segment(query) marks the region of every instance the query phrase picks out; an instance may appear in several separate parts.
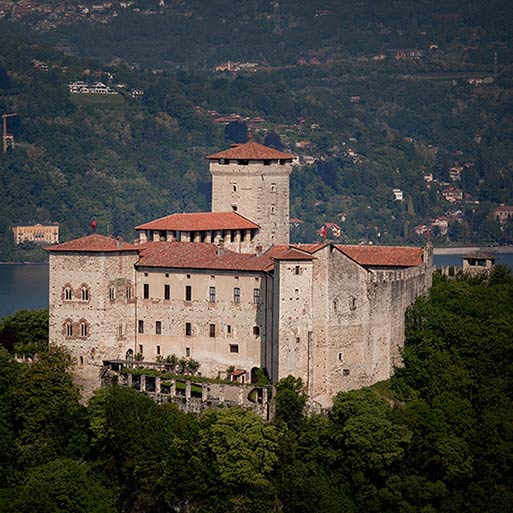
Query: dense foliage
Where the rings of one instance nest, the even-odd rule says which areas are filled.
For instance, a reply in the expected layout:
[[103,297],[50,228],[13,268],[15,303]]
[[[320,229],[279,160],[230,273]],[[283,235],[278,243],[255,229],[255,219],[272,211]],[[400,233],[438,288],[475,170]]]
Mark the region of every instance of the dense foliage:
[[[173,2],[151,15],[125,11],[108,24],[72,23],[46,31],[30,32],[30,27],[3,21],[0,32],[0,112],[18,112],[7,124],[16,141],[16,150],[0,156],[0,258],[4,260],[33,260],[42,258],[30,247],[15,249],[9,229],[13,223],[60,221],[62,240],[86,234],[92,218],[97,218],[99,232],[134,237],[133,226],[172,212],[209,210],[210,180],[205,156],[247,136],[240,126],[213,122],[216,115],[236,114],[261,121],[251,126],[254,138],[316,160],[312,165],[301,165],[291,176],[291,214],[304,222],[293,229],[291,238],[306,242],[317,238],[317,230],[325,221],[340,223],[344,240],[394,243],[423,241],[413,228],[447,215],[448,231],[435,224],[430,236],[437,242],[513,243],[513,223],[500,227],[490,212],[501,203],[513,204],[512,118],[513,86],[513,38],[511,5],[500,1],[405,2],[342,2],[326,0],[321,7],[311,2],[250,3],[182,1]],[[78,79],[94,80],[126,85],[117,96],[69,95],[67,84]],[[257,62],[259,71],[242,73],[214,72],[213,66],[227,60]],[[425,53],[419,59],[394,59],[396,49],[419,49]],[[451,205],[441,194],[451,185],[461,189],[464,198]],[[128,93],[133,87],[145,91],[142,100],[133,100]],[[449,171],[454,165],[462,167],[459,180],[451,181]],[[475,76],[492,80],[475,87],[467,82]],[[404,201],[394,201],[393,187],[403,190]],[[141,9],[156,8],[151,2],[137,0]],[[68,48],[66,55],[51,48],[52,43]],[[48,72],[34,66],[34,61],[46,63]]]
[[404,365],[391,380],[358,391],[337,394],[330,414],[305,416],[301,381],[289,376],[276,386],[276,419],[268,425],[253,413],[236,408],[209,410],[198,416],[182,413],[171,404],[159,405],[134,390],[117,387],[99,390],[86,407],[79,404],[77,390],[71,381],[67,356],[55,349],[40,353],[36,362],[29,366],[15,362],[9,352],[0,348],[0,511],[160,512],[328,512],[432,513],[437,512],[506,513],[512,510],[513,492],[513,277],[499,266],[491,277],[445,279],[437,275],[430,297],[419,299],[408,313]]

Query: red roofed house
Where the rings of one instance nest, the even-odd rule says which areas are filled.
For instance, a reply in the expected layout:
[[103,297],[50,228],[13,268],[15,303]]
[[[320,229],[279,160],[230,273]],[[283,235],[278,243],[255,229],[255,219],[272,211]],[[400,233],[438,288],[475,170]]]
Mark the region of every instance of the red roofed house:
[[171,214],[136,227],[140,240],[134,245],[97,234],[50,247],[50,342],[68,347],[76,361],[75,375],[86,396],[99,386],[102,369],[107,362],[128,365],[138,356],[149,366],[170,355],[199,361],[202,377],[229,377],[228,368],[251,380],[258,368],[265,368],[273,382],[291,374],[302,379],[311,403],[328,408],[337,392],[366,386],[389,377],[399,362],[404,336],[404,310],[431,286],[432,258],[430,248],[352,246],[326,243],[289,245],[289,180],[294,156],[251,142],[208,156],[213,181],[212,213]]

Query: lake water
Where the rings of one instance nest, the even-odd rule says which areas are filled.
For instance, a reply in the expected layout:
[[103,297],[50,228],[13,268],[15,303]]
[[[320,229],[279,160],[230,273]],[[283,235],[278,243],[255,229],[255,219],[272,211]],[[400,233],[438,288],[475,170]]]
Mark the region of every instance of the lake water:
[[39,309],[48,307],[48,264],[2,264],[0,267],[0,319],[12,314],[21,309]]
[[[12,314],[21,309],[39,309],[48,307],[48,264],[1,264],[0,269],[0,319]],[[434,266],[461,266],[461,255],[434,255]],[[507,265],[513,269],[513,252],[511,253],[496,253],[496,263]]]

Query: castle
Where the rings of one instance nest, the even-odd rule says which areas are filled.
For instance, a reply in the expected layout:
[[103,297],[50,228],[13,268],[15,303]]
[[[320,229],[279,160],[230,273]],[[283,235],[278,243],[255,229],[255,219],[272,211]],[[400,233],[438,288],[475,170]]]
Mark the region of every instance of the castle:
[[265,368],[273,382],[290,375],[302,378],[307,395],[320,406],[329,407],[336,392],[358,388],[388,378],[400,362],[404,336],[404,313],[416,297],[430,290],[432,274],[432,250],[428,248],[357,246],[329,243],[289,244],[289,185],[293,156],[251,141],[209,156],[212,179],[212,212],[170,215],[136,227],[139,237],[135,244],[95,234],[50,247],[50,343],[67,346],[76,362],[76,379],[87,394],[99,385],[103,361],[142,358],[149,363],[171,354],[199,361],[202,377],[224,377],[228,368],[236,369],[235,376],[250,383],[257,369]]

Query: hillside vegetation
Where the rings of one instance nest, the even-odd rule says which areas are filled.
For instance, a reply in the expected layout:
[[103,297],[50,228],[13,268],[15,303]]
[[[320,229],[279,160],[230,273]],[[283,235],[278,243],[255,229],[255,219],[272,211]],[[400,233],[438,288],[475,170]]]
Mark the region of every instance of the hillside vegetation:
[[[316,512],[435,513],[510,513],[513,498],[513,279],[505,268],[498,267],[490,278],[460,278],[449,280],[437,276],[429,298],[419,298],[408,313],[404,367],[390,380],[365,389],[336,395],[332,410],[326,415],[305,416],[301,382],[290,376],[276,385],[276,418],[268,425],[252,412],[231,408],[206,411],[201,415],[183,414],[170,404],[158,405],[134,390],[117,387],[99,390],[86,407],[79,404],[77,390],[72,383],[68,357],[55,349],[40,353],[34,365],[18,364],[4,347],[0,347],[0,510],[4,512],[170,512]],[[41,347],[40,333],[44,330],[44,311],[30,321],[34,329],[26,331],[27,313],[7,319],[0,328],[0,341],[12,347]]]
[[[301,166],[292,174],[291,215],[304,221],[292,231],[293,240],[312,241],[324,222],[339,223],[343,239],[351,242],[422,243],[426,226],[434,242],[513,243],[513,225],[499,226],[491,212],[498,204],[513,204],[513,51],[511,6],[503,2],[423,2],[412,7],[410,2],[326,2],[321,6],[300,2],[280,2],[279,9],[266,2],[233,4],[216,0],[209,3],[179,0],[159,10],[150,2],[136,2],[140,11],[125,10],[105,24],[77,20],[42,31],[34,18],[2,23],[0,66],[0,111],[19,114],[9,120],[9,131],[15,135],[16,149],[0,157],[0,258],[23,258],[23,252],[13,250],[9,228],[15,222],[60,221],[64,240],[84,234],[94,216],[100,232],[132,238],[134,225],[172,212],[209,210],[210,180],[205,156],[232,143],[223,126],[215,117],[237,112],[251,126],[255,139],[261,142],[270,134],[278,135],[277,143],[301,157]],[[68,94],[68,82],[101,79],[120,93],[109,98]],[[214,66],[226,61],[256,62],[256,71],[214,72]],[[452,187],[461,192],[461,198],[449,203],[443,194]],[[133,100],[128,92],[135,87],[145,92],[141,100]],[[403,201],[394,200],[393,188],[402,190]],[[417,51],[418,57],[403,57],[401,51]],[[51,45],[64,49],[75,56],[57,52]],[[44,62],[49,71],[38,68],[36,62]]]

